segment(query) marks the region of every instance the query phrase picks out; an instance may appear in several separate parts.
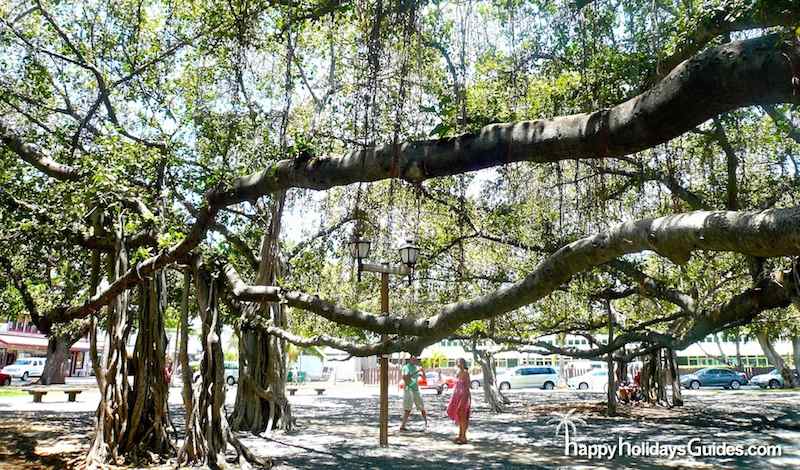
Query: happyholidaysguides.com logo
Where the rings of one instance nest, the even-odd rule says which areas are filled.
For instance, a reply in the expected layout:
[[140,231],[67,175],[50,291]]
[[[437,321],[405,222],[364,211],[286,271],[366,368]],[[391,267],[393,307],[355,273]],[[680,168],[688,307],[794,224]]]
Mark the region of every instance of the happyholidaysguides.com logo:
[[576,410],[572,409],[565,413],[554,413],[554,417],[547,423],[555,425],[555,435],[564,434],[564,455],[583,457],[588,459],[609,460],[619,457],[655,457],[671,459],[683,457],[741,457],[746,456],[769,457],[778,457],[782,455],[782,447],[778,445],[748,445],[719,442],[704,443],[698,438],[692,438],[682,444],[666,444],[655,441],[630,441],[619,435],[616,442],[598,442],[590,441],[586,442],[577,440],[577,425],[586,425],[585,421],[573,414]]

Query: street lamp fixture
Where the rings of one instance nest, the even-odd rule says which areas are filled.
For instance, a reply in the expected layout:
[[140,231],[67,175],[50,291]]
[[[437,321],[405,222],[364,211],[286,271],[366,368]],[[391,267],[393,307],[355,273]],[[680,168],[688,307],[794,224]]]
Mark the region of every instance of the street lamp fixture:
[[[389,275],[409,275],[409,286],[412,281],[411,273],[417,262],[420,250],[411,240],[407,240],[405,245],[399,248],[402,265],[391,265],[387,263],[376,264],[363,262],[368,257],[370,249],[370,241],[361,239],[357,231],[349,244],[351,255],[358,261],[358,281],[361,282],[361,271],[380,273],[381,277],[381,315],[389,315]],[[379,417],[379,443],[382,448],[388,446],[388,355],[381,354],[379,358],[380,370],[380,389],[379,402],[380,406]],[[381,334],[381,341],[386,341],[387,335]]]
[[414,244],[412,240],[406,240],[406,244],[400,247],[399,250],[401,262],[409,268],[409,275],[408,279],[409,285],[411,285],[413,273],[413,270],[417,262],[420,249],[417,245]]
[[356,259],[358,263],[358,281],[361,282],[361,273],[363,269],[363,260],[367,258],[369,254],[371,246],[371,242],[368,240],[363,240],[357,233],[349,243],[350,252],[352,257]]

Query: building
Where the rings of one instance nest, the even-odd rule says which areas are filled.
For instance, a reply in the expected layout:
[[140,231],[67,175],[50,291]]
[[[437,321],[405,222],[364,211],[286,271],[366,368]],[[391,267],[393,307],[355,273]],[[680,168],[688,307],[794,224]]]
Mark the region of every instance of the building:
[[[4,323],[0,323],[0,367],[11,364],[19,358],[32,357],[45,357],[47,353],[48,341],[47,337],[39,332],[31,322],[22,319],[18,321],[11,321]],[[89,375],[91,368],[91,362],[89,358],[89,342],[87,337],[80,340],[71,347],[65,366],[65,376],[84,376]]]
[[[31,322],[22,319],[17,321],[10,321],[0,324],[0,368],[12,363],[19,358],[32,357],[45,357],[47,353],[48,341],[47,336],[39,332]],[[65,376],[70,377],[93,375],[93,370],[89,351],[90,347],[88,335],[71,346],[65,367]],[[188,350],[190,357],[199,356],[202,350],[202,343],[196,335],[189,335]],[[175,350],[177,343],[177,332],[173,330],[167,330],[167,356],[175,356]],[[132,354],[136,343],[137,331],[131,331],[126,348],[129,354]],[[98,338],[98,354],[102,357],[105,341],[105,334],[100,334]],[[227,335],[223,334],[223,339],[230,341],[231,331]]]

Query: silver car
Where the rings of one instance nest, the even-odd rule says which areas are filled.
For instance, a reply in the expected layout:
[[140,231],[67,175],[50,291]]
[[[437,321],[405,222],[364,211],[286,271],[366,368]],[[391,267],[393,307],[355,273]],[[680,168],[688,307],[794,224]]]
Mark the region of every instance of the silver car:
[[555,369],[551,367],[534,367],[524,366],[513,369],[502,376],[498,377],[497,381],[501,390],[507,390],[511,388],[525,388],[536,387],[548,390],[552,390],[559,381],[559,376]]
[[12,364],[3,368],[1,372],[15,378],[19,378],[26,382],[31,377],[38,377],[42,375],[44,366],[47,358],[41,357],[30,357],[18,359]]
[[233,386],[238,382],[239,372],[239,365],[238,361],[226,361],[224,364],[224,373],[226,382],[229,386]]
[[[783,388],[785,383],[780,371],[776,368],[765,374],[756,375],[752,377],[750,381],[752,385],[757,385],[762,388]],[[795,377],[797,374],[795,371]]]

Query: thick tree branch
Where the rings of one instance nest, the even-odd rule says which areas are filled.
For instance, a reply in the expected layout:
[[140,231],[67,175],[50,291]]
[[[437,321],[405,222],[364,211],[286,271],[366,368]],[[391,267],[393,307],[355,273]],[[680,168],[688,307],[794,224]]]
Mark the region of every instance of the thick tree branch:
[[[766,37],[730,43],[707,51],[682,64],[650,90],[609,110],[545,120],[488,126],[478,134],[467,134],[454,138],[415,142],[359,150],[340,158],[313,158],[304,164],[293,160],[283,160],[260,172],[236,179],[229,186],[216,188],[208,192],[195,222],[182,242],[140,263],[83,305],[52,313],[51,318],[59,322],[84,317],[112,301],[117,295],[154,272],[186,255],[204,240],[206,232],[221,208],[294,187],[325,189],[357,182],[368,182],[397,177],[413,182],[521,161],[547,162],[570,158],[598,158],[630,154],[666,141],[725,111],[744,106],[798,101],[792,82],[792,63],[800,63],[800,45],[797,41],[783,42],[778,35]],[[442,314],[432,319],[438,329],[446,331],[465,321],[491,315],[482,297],[454,310],[449,305]],[[501,292],[498,299],[501,311],[508,311],[542,297],[552,286],[521,297],[518,290],[541,281],[534,272],[533,277]],[[778,244],[781,250],[758,246],[753,239],[747,246],[727,240],[719,247],[683,234],[685,243],[695,242],[700,249],[740,249],[769,253],[763,256],[778,256],[797,249]],[[695,213],[678,216],[682,221],[727,220],[729,216],[724,214]],[[671,247],[670,257],[679,261],[689,256],[688,243]],[[604,262],[628,251],[615,249],[620,254],[597,255]],[[652,245],[639,240],[637,251]],[[774,212],[782,218],[791,217],[785,212]],[[584,268],[594,265],[592,258]]]
[[264,170],[238,179],[233,189],[241,198],[254,199],[263,195],[294,187],[322,190],[358,182],[368,182],[397,177],[416,183],[431,178],[457,174],[519,161],[548,162],[578,158],[599,158],[628,155],[664,142],[723,112],[750,105],[797,101],[792,85],[792,63],[800,63],[800,46],[797,42],[785,43],[776,34],[761,38],[735,42],[708,50],[681,65],[650,90],[611,109],[545,120],[489,125],[476,134],[465,134],[457,137],[403,143],[399,149],[392,145],[357,150],[343,157],[319,157],[302,164],[293,159],[281,161]]
[[[687,262],[692,251],[699,250],[739,252],[753,256],[790,256],[800,254],[800,207],[788,209],[773,209],[752,213],[699,211],[683,214],[620,224],[607,232],[584,238],[562,248],[542,261],[535,270],[519,282],[473,299],[444,306],[439,314],[427,319],[408,319],[390,315],[374,315],[334,305],[304,293],[283,291],[276,286],[247,286],[230,266],[225,266],[224,274],[235,296],[240,300],[253,301],[282,301],[291,306],[307,310],[337,323],[353,326],[380,333],[442,338],[453,332],[460,326],[475,320],[491,318],[540,300],[568,281],[574,275],[618,258],[622,255],[651,250],[680,264]],[[758,305],[768,304],[771,298],[754,296]]]
[[[538,348],[532,351],[541,354],[557,354],[572,357],[589,359],[604,356],[632,343],[639,343],[674,349],[682,349],[710,335],[735,325],[746,323],[750,321],[762,312],[770,309],[788,307],[797,293],[792,271],[780,272],[762,279],[758,284],[733,297],[726,302],[714,308],[704,311],[701,315],[695,316],[682,335],[673,335],[646,330],[657,322],[664,322],[676,319],[678,315],[643,322],[625,329],[623,333],[608,344],[588,349],[582,349],[556,346],[547,342],[519,337],[496,337],[482,336],[490,339],[499,344],[513,345]],[[448,338],[463,339],[468,337],[455,335]],[[644,349],[631,355],[641,354]],[[578,329],[571,329],[573,333]]]
[[657,73],[659,77],[664,76],[684,61],[696,54],[715,38],[732,32],[777,26],[796,26],[800,20],[800,10],[794,0],[767,0],[745,1],[731,0],[711,9],[701,9],[701,15],[694,29],[689,32],[679,48],[672,54],[660,62]]
[[0,141],[23,160],[52,178],[64,181],[75,181],[79,180],[83,177],[79,169],[71,166],[59,163],[44,154],[40,149],[33,145],[25,142],[4,120],[0,119]]

